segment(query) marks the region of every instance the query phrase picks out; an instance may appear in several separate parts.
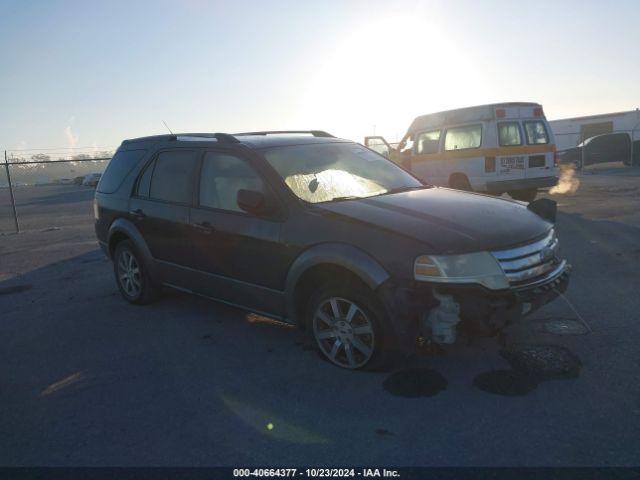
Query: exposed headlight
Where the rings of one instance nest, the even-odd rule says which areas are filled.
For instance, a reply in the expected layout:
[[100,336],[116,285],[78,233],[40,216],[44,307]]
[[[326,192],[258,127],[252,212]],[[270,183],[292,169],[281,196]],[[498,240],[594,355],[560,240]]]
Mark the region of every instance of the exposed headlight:
[[489,252],[480,252],[471,254],[451,255],[421,255],[414,262],[414,278],[419,281],[425,281],[443,283],[473,283],[482,285],[492,290],[496,290],[509,288],[508,280],[498,262]]

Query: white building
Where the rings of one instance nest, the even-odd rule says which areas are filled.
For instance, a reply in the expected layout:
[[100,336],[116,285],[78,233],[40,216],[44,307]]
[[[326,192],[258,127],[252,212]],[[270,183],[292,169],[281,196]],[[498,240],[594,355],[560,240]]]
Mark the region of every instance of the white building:
[[636,141],[640,140],[640,109],[629,111],[612,113],[548,121],[555,135],[556,143],[558,151],[569,149],[576,146],[586,139],[597,135],[609,133],[627,133],[632,141]]

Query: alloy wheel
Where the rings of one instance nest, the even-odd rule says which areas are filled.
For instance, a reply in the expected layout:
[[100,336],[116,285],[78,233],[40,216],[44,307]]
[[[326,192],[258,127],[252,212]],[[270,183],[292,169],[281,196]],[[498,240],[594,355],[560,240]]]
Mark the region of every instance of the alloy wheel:
[[313,330],[314,336],[323,354],[334,363],[344,368],[355,369],[363,366],[372,358],[375,347],[375,342],[373,325],[367,314],[353,301],[339,297],[331,297],[320,304],[313,315]]
[[141,290],[141,274],[139,265],[134,255],[128,250],[123,250],[120,255],[118,261],[118,280],[122,288],[129,297],[134,298],[140,294]]

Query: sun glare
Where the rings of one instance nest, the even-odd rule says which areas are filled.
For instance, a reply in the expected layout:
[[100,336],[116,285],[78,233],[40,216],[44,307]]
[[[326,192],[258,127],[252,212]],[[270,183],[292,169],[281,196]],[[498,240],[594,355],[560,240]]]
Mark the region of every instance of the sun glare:
[[356,27],[342,38],[336,38],[332,52],[324,59],[305,93],[304,106],[315,121],[339,130],[341,134],[360,135],[377,133],[387,135],[393,140],[396,135],[402,135],[415,115],[450,107],[451,105],[464,104],[473,72],[472,60],[458,45],[427,18],[398,15],[378,20]]

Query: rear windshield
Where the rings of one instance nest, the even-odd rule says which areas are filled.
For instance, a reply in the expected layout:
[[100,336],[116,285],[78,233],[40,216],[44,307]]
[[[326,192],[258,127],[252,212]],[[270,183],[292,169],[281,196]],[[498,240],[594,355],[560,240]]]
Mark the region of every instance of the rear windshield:
[[549,143],[548,137],[545,125],[543,121],[536,120],[538,121],[525,121],[524,126],[526,134],[527,142],[529,144],[545,144]]
[[97,191],[103,193],[112,193],[117,190],[125,178],[137,164],[140,159],[145,155],[146,149],[137,150],[119,151],[113,156],[99,182]]

